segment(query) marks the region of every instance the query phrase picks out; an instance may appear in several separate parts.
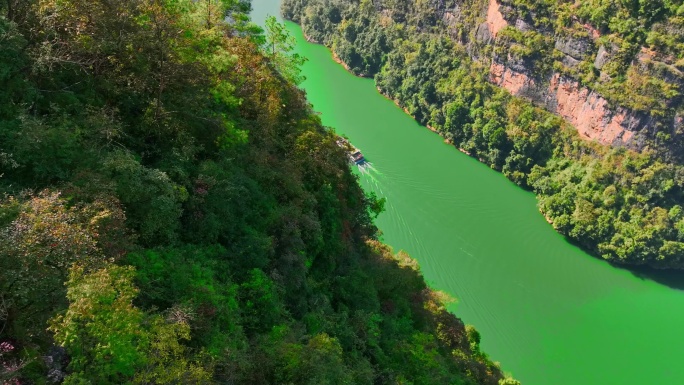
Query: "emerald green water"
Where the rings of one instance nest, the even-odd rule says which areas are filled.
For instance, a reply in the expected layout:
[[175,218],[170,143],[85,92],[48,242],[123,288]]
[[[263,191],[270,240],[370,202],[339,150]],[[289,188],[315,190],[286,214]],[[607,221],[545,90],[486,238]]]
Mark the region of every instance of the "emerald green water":
[[[307,79],[303,85],[309,99],[325,124],[348,136],[353,144],[361,149],[374,167],[360,176],[363,187],[387,198],[386,212],[376,222],[383,233],[383,240],[397,250],[404,249],[420,262],[421,269],[431,286],[454,295],[459,300],[450,310],[482,332],[484,351],[526,385],[651,385],[684,383],[684,292],[633,275],[590,256],[568,243],[551,228],[537,210],[535,196],[517,187],[500,174],[442,142],[441,138],[415,122],[392,103],[377,93],[371,80],[354,77],[333,61],[330,52],[323,46],[307,43],[296,25],[289,23],[288,28],[297,39],[297,50],[309,59],[303,69]],[[278,14],[278,0],[259,0],[254,3],[254,20],[259,23],[268,14]]]

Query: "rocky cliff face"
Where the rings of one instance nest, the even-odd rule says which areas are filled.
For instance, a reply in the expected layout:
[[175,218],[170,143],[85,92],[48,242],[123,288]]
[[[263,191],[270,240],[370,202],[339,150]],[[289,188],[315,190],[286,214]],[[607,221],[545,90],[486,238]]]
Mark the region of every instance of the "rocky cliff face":
[[[647,114],[634,111],[627,108],[611,106],[607,99],[598,93],[580,85],[578,81],[557,72],[552,73],[549,79],[537,82],[524,66],[501,62],[495,59],[490,66],[490,78],[491,82],[506,89],[514,95],[524,97],[531,100],[564,118],[576,128],[581,137],[608,145],[624,146],[635,149],[643,149],[648,143],[647,139],[653,137],[657,131],[658,121]],[[682,123],[673,121],[671,126],[677,126]]]
[[[645,108],[640,110],[623,105],[601,93],[600,88],[612,80],[604,68],[614,62],[618,48],[602,36],[598,29],[588,24],[576,22],[574,30],[569,33],[561,33],[542,26],[535,26],[535,14],[529,14],[525,17],[520,17],[519,12],[505,0],[489,0],[481,12],[483,21],[475,26],[471,41],[467,42],[474,57],[489,64],[489,75],[490,81],[514,94],[528,99],[563,117],[572,124],[583,138],[594,140],[606,145],[625,146],[639,151],[647,147],[660,131],[672,138],[678,137],[683,129],[681,115],[678,111],[679,96],[659,95],[665,105],[665,111],[655,114]],[[682,74],[676,67],[661,58],[653,51],[642,46],[629,65],[630,71],[635,71],[634,77],[645,75],[647,82],[654,78],[677,90],[682,86]],[[516,48],[536,49],[540,47],[526,47],[524,39],[536,36],[547,45],[546,57],[526,57],[516,54]],[[592,82],[594,90],[581,83],[582,71],[599,74]],[[628,87],[622,91],[625,100],[642,95],[629,95],[639,91]],[[539,63],[552,63],[541,71]],[[454,18],[446,12],[445,23]]]

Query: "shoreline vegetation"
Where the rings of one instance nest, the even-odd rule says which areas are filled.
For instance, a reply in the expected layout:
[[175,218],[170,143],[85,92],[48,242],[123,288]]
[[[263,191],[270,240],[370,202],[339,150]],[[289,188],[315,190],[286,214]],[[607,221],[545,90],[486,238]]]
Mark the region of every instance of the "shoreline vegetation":
[[428,287],[414,259],[379,242],[374,220],[383,209],[383,200],[363,192],[333,131],[323,126],[299,87],[301,58],[292,52],[293,38],[271,17],[263,30],[250,23],[248,2],[193,0],[162,1],[32,0],[0,2],[0,145],[0,383],[14,385],[56,383],[75,384],[354,384],[394,383],[488,385],[518,385],[480,349],[480,333],[446,310],[447,296]]
[[[460,151],[503,173],[510,180],[537,195],[540,212],[555,230],[589,253],[618,265],[645,265],[661,269],[683,269],[684,262],[684,167],[661,160],[653,152],[638,153],[622,148],[611,148],[581,139],[575,130],[560,118],[489,83],[484,66],[470,59],[463,46],[441,33],[442,22],[426,16],[419,17],[416,10],[398,10],[387,4],[382,14],[367,0],[358,4],[347,1],[329,2],[318,0],[285,0],[282,5],[283,16],[301,27],[308,40],[327,46],[335,59],[353,74],[374,79],[376,88],[422,125],[439,134]],[[398,12],[403,15],[399,20],[387,16]]]

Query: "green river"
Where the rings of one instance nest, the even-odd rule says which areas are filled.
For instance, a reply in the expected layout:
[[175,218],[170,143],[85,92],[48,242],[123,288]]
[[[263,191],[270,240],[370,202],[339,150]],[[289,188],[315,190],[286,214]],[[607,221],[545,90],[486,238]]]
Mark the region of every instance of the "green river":
[[[684,292],[635,275],[592,257],[567,242],[553,230],[538,211],[534,195],[521,189],[493,170],[444,143],[440,137],[420,125],[375,90],[372,80],[357,78],[333,61],[330,52],[323,46],[306,43],[298,26],[288,22],[288,29],[297,39],[297,51],[309,59],[302,69],[307,79],[302,85],[315,110],[320,112],[324,124],[332,126],[362,151],[373,167],[359,174],[363,187],[387,199],[386,210],[377,220],[383,240],[397,250],[403,249],[419,261],[426,279],[432,287],[449,293],[459,300],[449,309],[481,332],[483,349],[508,372],[526,385],[655,385],[684,383]],[[262,25],[267,14],[279,14],[278,0],[254,0],[253,20]]]

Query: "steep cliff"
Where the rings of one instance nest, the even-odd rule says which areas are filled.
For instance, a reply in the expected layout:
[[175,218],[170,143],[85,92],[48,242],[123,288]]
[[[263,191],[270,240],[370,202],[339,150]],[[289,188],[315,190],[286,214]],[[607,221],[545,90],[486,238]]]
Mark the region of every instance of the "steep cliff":
[[[639,150],[646,148],[660,133],[660,138],[678,136],[682,129],[680,98],[683,79],[681,71],[675,66],[677,58],[655,43],[654,37],[658,28],[678,31],[675,20],[665,20],[655,26],[653,31],[644,32],[645,37],[634,42],[625,42],[625,34],[605,28],[601,31],[588,21],[578,19],[578,6],[569,6],[573,16],[565,17],[561,13],[567,10],[564,3],[554,6],[537,6],[533,11],[519,1],[505,0],[491,0],[480,13],[484,19],[472,32],[469,44],[477,46],[476,51],[493,52],[478,59],[490,62],[490,81],[515,95],[524,97],[563,117],[576,128],[581,137],[609,145],[620,145]],[[443,20],[452,20],[446,12]]]

